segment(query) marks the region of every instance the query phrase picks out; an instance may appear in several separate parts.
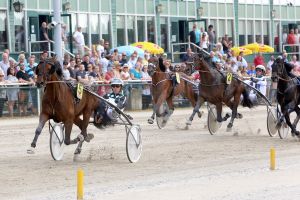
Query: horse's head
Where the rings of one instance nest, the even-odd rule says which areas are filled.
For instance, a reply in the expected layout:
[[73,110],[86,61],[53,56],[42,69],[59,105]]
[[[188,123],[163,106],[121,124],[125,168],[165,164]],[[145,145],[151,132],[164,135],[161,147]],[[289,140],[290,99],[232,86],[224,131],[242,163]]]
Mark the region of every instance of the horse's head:
[[272,80],[275,81],[280,77],[284,78],[284,77],[288,76],[288,72],[290,72],[293,67],[293,65],[284,61],[285,60],[280,57],[278,57],[274,62],[272,65]]
[[60,79],[62,76],[62,71],[60,63],[54,58],[51,59],[41,60],[37,66],[35,72],[37,76],[37,80],[36,81],[37,87],[41,87],[47,83],[48,81],[52,81]]
[[203,68],[202,67],[207,65],[207,64],[204,57],[202,53],[195,53],[192,58],[193,59],[194,67],[195,70],[199,70]]
[[156,69],[156,67],[153,63],[149,63],[148,66],[148,71],[147,71],[150,76],[152,77]]

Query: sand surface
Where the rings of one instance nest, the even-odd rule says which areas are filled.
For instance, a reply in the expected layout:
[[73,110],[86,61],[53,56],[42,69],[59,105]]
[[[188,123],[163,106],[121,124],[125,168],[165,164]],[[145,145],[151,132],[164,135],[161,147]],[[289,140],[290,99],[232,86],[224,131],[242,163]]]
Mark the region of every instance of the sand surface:
[[[88,144],[84,144],[82,154],[77,162],[73,162],[73,153],[76,146],[66,146],[63,161],[53,161],[50,154],[48,125],[44,128],[37,144],[36,153],[32,155],[27,154],[26,151],[32,141],[35,129],[38,123],[38,118],[6,119],[0,119],[0,168],[0,199],[33,200],[57,200],[76,199],[76,176],[78,168],[82,168],[85,174],[84,179],[84,199],[119,200],[127,199],[136,200],[179,200],[220,199],[225,200],[264,199],[283,200],[281,199],[300,200],[300,144],[299,140],[290,136],[283,140],[276,136],[272,138],[268,135],[266,121],[266,107],[261,106],[251,110],[244,108],[239,108],[245,118],[236,120],[232,132],[226,132],[226,124],[224,123],[216,135],[210,135],[206,127],[207,117],[207,110],[203,109],[204,113],[202,119],[196,118],[189,130],[183,130],[186,119],[190,113],[191,109],[176,109],[165,129],[158,129],[156,125],[146,124],[151,111],[129,112],[134,118],[134,122],[142,126],[143,151],[142,156],[139,162],[132,164],[128,162],[125,149],[125,131],[123,126],[115,126],[102,131],[91,125],[88,132],[95,134],[95,138]],[[272,146],[276,151],[276,171],[269,170],[269,151]],[[74,137],[79,133],[79,129],[74,127],[72,135]]]

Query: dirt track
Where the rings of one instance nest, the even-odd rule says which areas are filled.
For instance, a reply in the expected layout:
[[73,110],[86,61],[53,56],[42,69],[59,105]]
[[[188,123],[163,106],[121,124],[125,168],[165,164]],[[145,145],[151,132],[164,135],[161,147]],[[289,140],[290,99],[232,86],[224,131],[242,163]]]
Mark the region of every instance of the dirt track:
[[[168,200],[203,199],[277,199],[300,199],[300,142],[290,136],[284,140],[269,137],[267,132],[265,107],[259,107],[253,110],[245,109],[240,109],[245,118],[236,121],[232,132],[226,132],[225,123],[217,135],[211,136],[205,127],[207,110],[201,120],[196,118],[188,131],[182,130],[186,118],[190,113],[190,109],[177,109],[165,129],[159,130],[156,125],[150,125],[146,122],[151,111],[130,113],[142,128],[143,144],[143,152],[140,162],[131,165],[127,160],[125,149],[125,132],[123,127],[118,126],[101,131],[90,125],[89,132],[95,133],[95,138],[89,144],[85,144],[79,162],[73,162],[73,154],[75,146],[66,146],[64,160],[56,162],[52,160],[49,150],[49,136],[48,127],[45,127],[37,145],[37,152],[33,155],[28,155],[26,151],[32,139],[39,118],[11,119],[0,119],[0,133],[1,137],[0,146],[0,199],[36,199],[40,200],[53,199],[76,199],[76,173],[78,168],[82,168],[85,172],[84,183],[85,199],[141,199],[145,200],[164,199]],[[276,149],[277,167],[275,171],[269,171],[269,152],[271,146]],[[80,132],[74,127],[73,138]]]

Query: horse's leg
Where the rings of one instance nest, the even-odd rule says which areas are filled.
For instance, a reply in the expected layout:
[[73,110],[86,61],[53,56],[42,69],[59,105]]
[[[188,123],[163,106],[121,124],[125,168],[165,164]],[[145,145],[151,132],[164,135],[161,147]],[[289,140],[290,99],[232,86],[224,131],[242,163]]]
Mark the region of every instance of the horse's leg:
[[300,109],[297,105],[295,108],[295,113],[296,111],[297,115],[293,123],[293,126],[296,128],[300,118]]
[[199,119],[201,116],[201,114],[199,110],[202,105],[204,101],[205,100],[201,97],[198,97],[197,101],[195,105],[193,105],[194,109],[193,107],[193,111],[191,115],[188,120],[187,119],[186,125],[191,125],[191,124],[196,113],[198,113]]
[[151,116],[148,120],[149,125],[150,124],[153,124],[154,123],[155,113],[155,105],[153,101],[153,110],[152,108],[153,111]]
[[239,98],[237,98],[235,97],[233,102],[230,101],[226,103],[227,106],[231,108],[232,112],[231,118],[229,124],[227,126],[228,129],[231,129],[233,125],[234,119],[236,118],[237,114],[237,109],[239,102]]
[[225,120],[222,118],[222,102],[220,102],[216,104],[217,118],[217,122],[221,123],[222,122]]
[[296,129],[295,125],[294,127],[290,120],[290,115],[289,117],[291,109],[288,108],[292,108],[292,106],[288,106],[292,104],[287,104],[289,105],[283,106],[282,113],[285,119],[287,124],[291,129],[292,134],[294,134],[298,136],[300,132],[296,130]]
[[70,138],[71,133],[73,124],[73,121],[66,121],[68,122],[64,122],[65,130],[65,138],[64,143],[67,145],[73,144],[77,144],[78,142],[83,140],[84,139],[81,135],[81,137],[79,136],[72,140]]
[[166,99],[169,109],[168,113],[167,114],[169,117],[174,111],[173,96],[171,96]]
[[30,153],[34,153],[33,148],[37,147],[36,146],[37,141],[40,134],[45,124],[49,119],[49,116],[45,114],[42,113],[39,118],[39,124],[37,128],[36,129],[34,138],[31,144],[31,149],[30,149],[26,152]]

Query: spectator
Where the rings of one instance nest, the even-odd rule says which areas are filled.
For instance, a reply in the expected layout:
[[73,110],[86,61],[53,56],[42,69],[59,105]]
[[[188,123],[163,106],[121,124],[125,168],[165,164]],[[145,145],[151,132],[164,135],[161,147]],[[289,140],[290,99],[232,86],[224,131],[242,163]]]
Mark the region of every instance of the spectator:
[[113,74],[114,78],[122,79],[121,78],[121,66],[119,62],[120,61],[114,61],[113,66],[113,72],[114,76]]
[[98,44],[96,49],[98,53],[99,58],[105,57],[104,56],[104,39],[100,39],[99,42],[99,44]]
[[71,75],[69,67],[69,63],[65,61],[63,63],[63,67],[62,71],[63,75],[63,79],[67,81],[72,80],[76,80],[72,78]]
[[20,66],[23,65],[26,67],[27,64],[24,62],[26,61],[25,56],[24,54],[20,54],[18,58],[17,69],[18,70],[20,70]]
[[110,49],[109,42],[107,41],[105,41],[104,46],[104,56],[110,55]]
[[124,64],[122,70],[121,75],[121,79],[124,80],[131,80],[131,77],[129,72],[129,68],[128,64]]
[[[145,83],[143,84],[142,95],[142,109],[148,109],[152,99],[151,96],[150,85],[149,85]],[[146,65],[144,65],[142,69],[141,76],[141,78],[142,80],[151,81],[151,78],[149,74],[148,73],[148,66]]]
[[267,69],[266,70],[267,72],[266,73],[267,75],[271,75],[272,73],[272,66],[275,60],[275,58],[273,54],[270,58],[270,59],[267,64]]
[[105,74],[108,70],[109,61],[106,57],[102,57],[100,60],[100,63],[99,63],[102,67],[102,72]]
[[4,75],[4,79],[8,78],[7,77],[7,70],[10,66],[9,59],[9,55],[7,53],[3,53],[2,56],[2,61],[0,63],[0,69],[3,71]]
[[[20,116],[28,114],[27,113],[27,106],[29,98],[29,92],[28,85],[23,85],[25,86],[20,86],[19,97],[19,108]],[[24,63],[20,63],[20,69],[17,73],[16,76],[19,81],[19,82],[23,83],[34,84],[34,82],[32,78],[26,73],[25,69],[25,65]]]
[[[0,87],[0,117],[4,116],[3,115],[4,104],[6,100],[6,89],[3,88],[5,87]],[[3,71],[1,69],[0,71],[0,85],[4,85],[4,84],[8,82],[4,79],[5,75]]]
[[256,66],[255,65],[251,65],[250,67],[251,68],[247,70],[247,74],[252,77],[256,76]]
[[[300,44],[300,38],[299,29],[297,28],[296,27],[294,32],[296,33],[294,33],[295,37],[295,44],[298,45]],[[297,49],[297,53],[299,49],[299,46],[295,49]]]
[[115,61],[119,61],[119,56],[118,49],[114,49],[113,54],[110,56],[112,56],[112,60]]
[[142,63],[143,66],[146,65],[148,66],[148,61],[150,57],[150,55],[148,51],[146,50],[145,49],[144,56]]
[[82,28],[79,26],[78,26],[76,31],[74,32],[73,37],[73,38],[75,42],[75,46],[77,50],[77,54],[81,55],[80,56],[80,57],[83,56],[84,52],[85,41],[84,40],[84,36],[82,32]]
[[292,58],[291,62],[289,63],[293,64],[294,68],[293,66],[292,73],[296,76],[300,76],[300,64],[297,60],[297,56],[295,55],[293,55]]
[[80,64],[79,67],[79,69],[76,73],[76,75],[77,81],[83,84],[87,85],[89,82],[88,76],[85,70],[85,68],[83,64]]
[[69,66],[70,72],[70,76],[74,79],[76,79],[76,75],[75,68],[76,63],[74,58],[71,58],[70,61]]
[[9,60],[14,60],[12,61],[16,62],[16,60],[10,56],[10,50],[8,49],[4,49],[3,53],[6,53],[8,56]]
[[264,65],[265,63],[264,62],[264,58],[261,52],[259,52],[255,57],[253,62],[255,66],[255,67],[259,65]]
[[183,55],[182,60],[182,62],[192,62],[193,60],[192,55],[193,57],[193,53],[191,48],[187,48],[186,52],[187,50],[187,53]]
[[96,81],[103,81],[104,79],[104,78],[99,66],[97,66],[97,65],[93,67],[93,71],[89,74],[89,76],[94,77],[92,78]]
[[232,67],[232,62],[230,58],[227,58],[224,65],[224,70],[226,71],[233,72]]
[[126,62],[127,64],[127,57],[125,52],[123,52],[120,59],[120,65],[123,66]]
[[96,50],[92,50],[92,54],[89,60],[90,60],[90,63],[94,65],[99,64],[99,58],[98,54]]
[[137,62],[137,55],[134,53],[133,53],[130,58],[128,62],[127,63],[130,69],[135,67],[135,66]]
[[[11,88],[8,90],[7,91],[8,109],[10,117],[13,117],[13,110],[15,103],[18,99],[18,95],[19,89],[17,88]],[[14,68],[15,67],[9,67],[7,71],[7,81],[10,83],[17,83],[19,82],[17,78],[16,77],[16,72]],[[12,86],[15,87],[17,86]]]
[[40,60],[46,60],[48,57],[48,51],[44,50],[46,51],[43,51],[40,57]]
[[[189,32],[188,41],[191,43],[196,43],[196,24],[194,24],[192,28],[192,31]],[[195,50],[193,46],[192,45],[193,50]]]
[[[294,29],[290,29],[290,32],[287,37],[287,44],[292,45],[296,44],[296,37],[294,33]],[[287,51],[290,52],[294,52],[296,51],[294,46],[290,46],[292,47],[289,47]]]
[[216,37],[215,32],[213,28],[213,25],[209,25],[208,28],[208,37],[209,47],[208,51],[211,51],[212,50],[214,45],[216,41]]
[[132,80],[140,80],[141,78],[141,65],[142,64],[138,63],[134,66],[136,67],[131,68],[130,71],[130,75]]
[[227,54],[229,50],[232,46],[232,41],[229,41],[228,35],[226,33],[223,39],[222,37],[222,44],[224,53]]
[[206,33],[203,33],[201,37],[200,47],[206,51],[208,51],[208,46],[209,44]]
[[[61,24],[61,31],[62,45],[62,52],[66,51],[64,50],[65,48],[65,43],[67,43],[68,42],[67,37],[66,33],[67,35],[67,28],[66,24]],[[68,60],[67,62],[69,62]]]
[[195,30],[195,44],[198,46],[200,46],[201,33],[199,29],[198,30],[196,23],[195,26],[196,27]]
[[48,31],[47,24],[46,22],[42,22],[42,24],[40,28],[40,41],[46,41],[41,43],[40,44],[41,51],[48,51],[49,49],[49,44],[48,44],[50,40],[48,35]]
[[35,63],[35,57],[31,56],[30,58],[29,56],[29,61],[25,69],[26,73],[30,76],[30,78],[34,79],[35,70],[37,65],[37,63]]
[[83,64],[85,68],[85,71],[88,71],[88,65],[91,64],[89,55],[87,54],[86,53],[83,57],[81,64]]
[[227,55],[227,54],[224,53],[222,43],[218,42],[216,45],[216,51],[222,54],[223,56],[224,54]]

